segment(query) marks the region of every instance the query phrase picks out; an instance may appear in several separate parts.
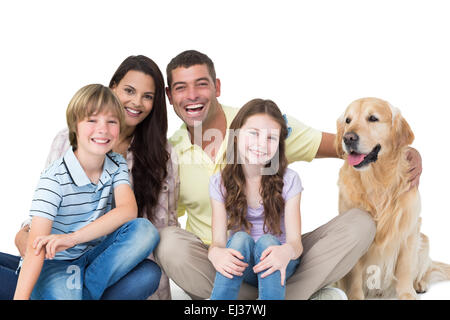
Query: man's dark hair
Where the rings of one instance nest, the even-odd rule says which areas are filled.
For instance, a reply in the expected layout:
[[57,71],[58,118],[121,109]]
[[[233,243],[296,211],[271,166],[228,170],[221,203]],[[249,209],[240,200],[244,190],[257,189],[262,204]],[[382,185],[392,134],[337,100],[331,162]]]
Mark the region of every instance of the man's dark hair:
[[171,60],[167,66],[166,70],[167,76],[167,81],[169,89],[171,88],[172,80],[172,70],[177,69],[175,68],[181,67],[188,68],[195,65],[201,65],[205,64],[207,67],[210,75],[215,85],[216,75],[215,71],[214,64],[210,58],[206,55],[202,53],[195,50],[188,50],[179,54]]

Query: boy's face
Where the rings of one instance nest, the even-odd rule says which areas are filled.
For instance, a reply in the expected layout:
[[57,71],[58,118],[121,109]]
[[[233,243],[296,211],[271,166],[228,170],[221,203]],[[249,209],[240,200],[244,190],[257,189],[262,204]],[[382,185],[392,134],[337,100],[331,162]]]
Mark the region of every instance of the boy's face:
[[120,131],[120,123],[118,118],[110,112],[105,112],[93,115],[92,115],[79,122],[77,125],[77,142],[78,150],[94,155],[104,155],[111,150],[118,139]]

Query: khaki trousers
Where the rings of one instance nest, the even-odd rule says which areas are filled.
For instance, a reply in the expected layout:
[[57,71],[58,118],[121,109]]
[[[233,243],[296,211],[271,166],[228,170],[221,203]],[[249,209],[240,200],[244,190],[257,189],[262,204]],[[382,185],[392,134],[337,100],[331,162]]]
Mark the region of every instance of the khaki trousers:
[[[309,233],[302,235],[303,252],[300,264],[296,271],[288,280],[286,286],[286,299],[305,300],[320,289],[339,280],[349,272],[359,259],[369,248],[374,238],[376,227],[374,222],[368,213],[358,209],[352,209],[336,217],[324,225]],[[168,276],[189,295],[194,299],[204,299],[209,298],[213,287],[216,271],[208,258],[208,246],[192,233],[177,227],[168,227],[160,230],[160,242],[154,253],[156,261]],[[257,288],[243,282],[238,299],[257,299]]]

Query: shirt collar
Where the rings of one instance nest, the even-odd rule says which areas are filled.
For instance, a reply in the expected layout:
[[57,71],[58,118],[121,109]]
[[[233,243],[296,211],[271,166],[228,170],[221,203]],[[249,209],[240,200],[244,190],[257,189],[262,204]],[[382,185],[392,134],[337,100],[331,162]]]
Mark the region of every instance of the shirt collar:
[[[63,161],[73,182],[79,187],[87,185],[92,183],[81,166],[79,161],[73,152],[72,148],[69,148],[63,158]],[[105,158],[103,169],[102,173],[100,177],[100,181],[102,185],[106,184],[112,177],[111,176],[114,172],[118,170],[119,166],[113,159],[109,152]]]
[[[172,136],[171,140],[176,149],[182,153],[192,148],[193,144],[191,143],[190,136],[189,132],[185,123],[183,123],[178,131]],[[232,108],[227,106],[221,105],[225,115],[227,123],[227,131],[230,125],[233,120],[239,109]],[[226,143],[228,131],[225,136],[224,141],[220,149],[222,149],[224,143]]]

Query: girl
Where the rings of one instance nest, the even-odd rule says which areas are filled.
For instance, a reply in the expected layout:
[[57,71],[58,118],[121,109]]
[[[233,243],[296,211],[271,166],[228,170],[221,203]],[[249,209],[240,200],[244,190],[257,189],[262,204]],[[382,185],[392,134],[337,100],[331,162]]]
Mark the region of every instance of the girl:
[[[171,225],[178,226],[176,211],[176,201],[178,197],[179,180],[176,154],[167,140],[167,112],[164,91],[164,81],[161,71],[154,61],[143,55],[127,57],[120,65],[110,80],[109,86],[115,93],[125,109],[125,125],[119,136],[118,143],[113,147],[113,151],[122,154],[128,163],[128,168],[131,172],[130,176],[139,211],[138,216],[148,218],[159,229]],[[159,268],[153,261],[146,259],[116,283],[107,289],[101,298],[114,300],[129,299],[141,300],[151,296],[156,299],[170,299],[170,290],[168,277],[163,273],[158,287],[156,280]],[[20,258],[0,253],[0,273],[0,279],[9,285],[0,289],[0,299],[11,299],[14,292],[17,276],[15,272]],[[46,166],[62,156],[70,146],[68,130],[65,129],[58,133],[53,142],[47,161]],[[17,234],[16,241],[19,251],[23,254],[27,238],[28,225]]]
[[[221,173],[214,174],[210,180],[210,194],[212,205],[212,232],[213,240],[208,253],[208,257],[217,271],[211,299],[237,299],[242,281],[258,287],[259,299],[267,300],[285,299],[285,281],[293,274],[299,263],[302,250],[301,236],[300,197],[302,189],[301,181],[295,172],[287,168],[287,160],[285,154],[285,140],[288,135],[288,129],[282,114],[274,102],[269,100],[255,99],[247,103],[237,114],[230,126],[225,166]],[[231,230],[231,237],[227,240],[227,230]]]

